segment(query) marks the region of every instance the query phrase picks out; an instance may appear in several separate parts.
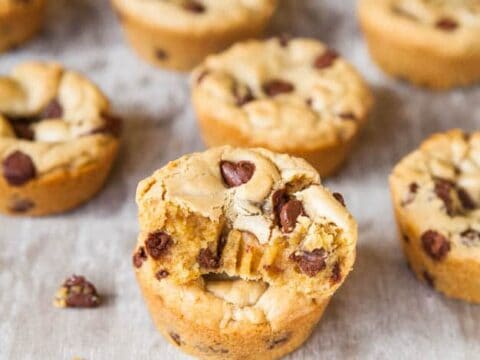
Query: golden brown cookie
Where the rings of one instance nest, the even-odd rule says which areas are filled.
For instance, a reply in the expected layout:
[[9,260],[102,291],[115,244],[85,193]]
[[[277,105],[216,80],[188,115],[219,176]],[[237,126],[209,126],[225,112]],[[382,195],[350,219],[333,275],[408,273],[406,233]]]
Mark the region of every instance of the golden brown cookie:
[[64,69],[58,64],[33,62],[23,64],[15,68],[10,76],[0,77],[0,212],[13,215],[44,215],[66,211],[90,199],[102,186],[116,157],[119,144],[120,121],[111,115],[108,101],[98,88],[78,73]]
[[370,52],[376,63],[387,73],[407,80],[418,85],[429,87],[435,89],[446,89],[451,87],[471,84],[480,80],[480,3],[476,0],[360,0],[358,11],[361,24],[367,40]]
[[124,28],[127,39],[140,56],[155,65],[180,70],[189,70],[201,62],[207,55],[218,52],[235,42],[260,35],[276,8],[277,0],[259,0],[255,1],[237,0],[222,1],[214,0],[111,0],[114,8]]
[[250,41],[238,44],[223,53],[208,57],[205,62],[194,71],[192,78],[192,91],[193,101],[204,141],[209,146],[229,145],[247,147],[263,147],[278,152],[304,158],[316,167],[322,177],[334,174],[345,161],[366,122],[368,112],[372,104],[372,94],[355,69],[335,52],[316,40],[275,38],[264,41]]
[[453,130],[434,135],[425,141],[419,149],[406,156],[395,168],[390,177],[390,184],[398,226],[401,234],[400,239],[411,268],[421,280],[448,296],[480,304],[480,132],[468,135],[459,130]]
[[353,267],[357,234],[356,223],[345,207],[339,194],[332,194],[321,185],[318,173],[303,160],[261,149],[240,149],[229,147],[220,147],[185,156],[170,163],[139,184],[137,195],[141,231],[133,258],[133,265],[147,305],[160,332],[183,351],[203,359],[276,359],[296,349],[306,340],[320,318],[331,297]]
[[37,33],[42,23],[43,18],[46,5],[46,0],[0,0],[0,52],[16,47],[28,40]]

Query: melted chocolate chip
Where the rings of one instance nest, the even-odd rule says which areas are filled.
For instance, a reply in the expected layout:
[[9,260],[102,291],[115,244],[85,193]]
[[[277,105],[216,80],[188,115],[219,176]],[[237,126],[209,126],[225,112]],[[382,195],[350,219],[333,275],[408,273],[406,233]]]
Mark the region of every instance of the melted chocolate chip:
[[413,202],[414,200],[419,187],[417,183],[413,182],[409,184],[409,189],[407,194],[405,198],[400,205],[405,206]]
[[326,268],[326,263],[327,255],[326,251],[322,248],[323,249],[316,249],[310,252],[308,251],[303,251],[292,253],[289,258],[299,266],[300,270],[308,276],[313,277]]
[[454,188],[454,184],[450,181],[445,179],[437,178],[435,181],[434,193],[442,200],[445,206],[447,214],[450,216],[454,215],[454,209],[452,197],[452,191]]
[[333,50],[329,49],[327,51],[317,57],[314,62],[314,67],[318,69],[324,69],[329,67],[333,65],[335,61],[339,56],[338,53]]
[[136,268],[140,268],[147,259],[147,255],[144,247],[140,247],[136,253],[134,255],[132,259],[134,267]]
[[199,14],[205,12],[206,10],[205,6],[198,1],[194,0],[188,0],[183,4],[183,8],[188,11]]
[[465,245],[470,246],[473,244],[480,244],[480,232],[474,229],[470,228],[461,233],[460,235],[462,239],[462,241]]
[[405,243],[408,243],[406,244],[410,243],[410,241],[409,237],[405,234],[402,235],[402,236]]
[[9,206],[9,210],[10,212],[19,214],[28,212],[30,210],[35,207],[35,205],[31,200],[27,199],[14,199],[10,205]]
[[282,94],[289,93],[294,91],[294,85],[289,82],[278,79],[273,79],[264,84],[262,88],[265,93],[266,94],[271,97],[278,96],[276,95]]
[[30,123],[18,121],[15,121],[11,123],[14,131],[17,138],[32,141],[34,138],[34,133],[32,129],[31,128]]
[[298,200],[292,199],[294,200],[290,200],[283,205],[280,211],[279,217],[281,226],[283,232],[288,233],[293,231],[295,227],[298,217],[304,213],[302,203]]
[[335,284],[339,283],[342,279],[341,268],[340,263],[337,261],[334,265],[332,269],[332,273],[330,277],[330,279],[331,283]]
[[464,209],[468,210],[472,210],[476,209],[477,205],[470,195],[466,190],[462,188],[458,188],[457,190],[457,194],[461,204]]
[[30,156],[20,151],[15,151],[9,155],[4,159],[2,163],[3,175],[6,180],[10,185],[15,186],[20,186],[24,184],[32,179],[36,177],[36,169],[34,164]]
[[337,115],[343,120],[356,121],[357,119],[354,113],[350,112],[344,112]]
[[292,334],[288,333],[275,338],[273,338],[268,341],[267,342],[267,347],[270,351],[271,350],[286,343],[290,340],[291,335]]
[[62,302],[64,306],[78,308],[90,308],[99,306],[100,300],[96,288],[91,282],[87,281],[85,277],[74,275],[65,281],[62,287],[60,292],[61,296],[56,298],[56,303]]
[[217,255],[212,252],[209,248],[205,248],[207,249],[201,249],[200,251],[197,259],[199,264],[201,268],[208,269],[218,269],[220,266],[220,260]]
[[155,56],[157,59],[162,61],[167,59],[168,57],[167,52],[165,50],[161,49],[156,49],[155,52]]
[[337,192],[336,192],[332,194],[335,199],[341,204],[345,207],[346,207],[345,201],[344,200],[343,195]]
[[457,29],[458,25],[458,23],[454,20],[450,18],[445,17],[440,19],[435,23],[435,26],[439,29],[446,31],[453,31]]
[[181,336],[176,333],[170,332],[169,335],[173,341],[174,341],[177,346],[181,346],[182,345]]
[[255,98],[250,88],[246,86],[244,88],[240,88],[237,86],[234,91],[235,101],[236,105],[240,107],[254,100],[255,100]]
[[161,280],[169,276],[170,275],[168,271],[163,269],[164,270],[159,270],[155,275],[156,279],[160,281]]
[[434,261],[439,261],[443,260],[447,255],[451,248],[450,243],[446,237],[438,232],[434,230],[427,230],[421,237],[422,247],[429,257],[430,256]]
[[434,279],[432,275],[427,271],[425,270],[422,275],[425,281],[429,287],[434,288]]
[[157,231],[149,234],[147,240],[145,241],[146,251],[153,259],[158,260],[165,255],[173,244],[171,237],[166,233],[162,231]]
[[251,179],[255,171],[255,165],[248,161],[240,161],[236,163],[228,161],[220,161],[220,170],[223,180],[228,187],[236,187],[246,183]]
[[57,99],[53,99],[46,107],[43,111],[41,115],[42,120],[43,119],[52,119],[61,118],[63,114],[63,108]]

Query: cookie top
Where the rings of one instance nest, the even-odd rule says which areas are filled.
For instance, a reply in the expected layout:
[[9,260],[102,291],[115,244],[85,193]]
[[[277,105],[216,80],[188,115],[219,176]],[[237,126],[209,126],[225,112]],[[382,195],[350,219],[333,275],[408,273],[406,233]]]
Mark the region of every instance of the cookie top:
[[[434,135],[425,141],[420,148],[407,156],[396,166],[390,178],[391,186],[395,203],[400,212],[400,218],[412,225],[421,240],[426,251],[433,260],[442,260],[448,256],[477,259],[480,254],[480,131],[467,136],[461,130],[454,130]],[[431,247],[432,243],[439,245]]]
[[316,40],[300,39],[274,38],[266,41],[250,41],[238,44],[221,54],[208,57],[205,62],[194,71],[192,78],[193,95],[197,111],[203,116],[226,122],[253,140],[255,144],[282,152],[300,148],[314,148],[336,144],[352,137],[365,122],[368,111],[372,103],[371,93],[355,69],[335,52]]
[[244,26],[255,19],[262,19],[270,17],[276,8],[277,0],[231,0],[227,1],[209,0],[112,0],[122,15],[135,17],[136,20],[144,22],[153,26],[157,25],[170,28],[173,30],[183,32],[221,32],[230,30],[240,25]]
[[37,177],[62,168],[68,170],[96,161],[103,152],[119,134],[120,126],[119,120],[109,114],[109,102],[98,88],[80,74],[66,70],[57,64],[32,62],[23,64],[15,68],[10,76],[0,77],[0,155],[4,176],[10,171],[12,162],[18,165],[19,156],[30,164]]
[[159,278],[180,285],[195,282],[204,287],[204,276],[226,274],[230,279],[240,278],[246,281],[262,281],[269,285],[314,298],[323,298],[332,295],[350,271],[354,262],[357,233],[356,223],[343,205],[341,197],[332,194],[321,185],[318,173],[304,160],[274,153],[263,149],[238,149],[230,147],[221,147],[185,156],[170,163],[139,184],[137,194],[141,232],[134,260],[135,268],[141,268],[144,262],[148,261],[152,279]]

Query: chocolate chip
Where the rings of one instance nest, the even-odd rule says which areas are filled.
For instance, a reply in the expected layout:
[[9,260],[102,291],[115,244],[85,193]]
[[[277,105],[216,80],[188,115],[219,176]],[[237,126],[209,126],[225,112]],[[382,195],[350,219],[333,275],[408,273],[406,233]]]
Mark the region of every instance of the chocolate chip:
[[346,207],[345,201],[344,200],[343,195],[337,192],[336,192],[332,194],[335,199],[342,205],[345,207]]
[[46,107],[43,111],[41,115],[42,120],[43,119],[48,119],[61,118],[63,114],[63,108],[57,99],[53,99]]
[[59,307],[88,308],[97,307],[100,303],[100,299],[94,285],[88,281],[82,276],[73,275],[72,277],[68,278],[57,292],[55,299],[55,305]]
[[255,98],[250,88],[247,86],[242,87],[236,86],[234,90],[235,101],[236,105],[241,107],[242,106],[254,100],[255,100]]
[[280,215],[279,215],[281,227],[283,232],[288,233],[293,231],[295,227],[296,223],[298,217],[304,213],[302,203],[298,200],[290,200],[285,203],[282,207],[280,211]]
[[469,228],[461,233],[460,235],[462,239],[463,244],[467,246],[470,246],[476,244],[480,244],[480,231],[474,230],[476,229]]
[[169,335],[174,342],[175,342],[177,346],[181,346],[182,344],[181,337],[177,333],[171,332],[170,331]]
[[405,234],[402,235],[402,236],[405,243],[408,243],[406,244],[410,243],[410,241],[409,237]]
[[294,85],[289,82],[278,79],[274,79],[267,82],[262,86],[263,90],[268,96],[272,97],[276,96],[280,94],[289,93],[294,91]]
[[327,49],[324,53],[320,55],[315,59],[314,64],[315,68],[320,69],[328,68],[328,67],[332,66],[335,61],[339,56],[337,52],[333,50],[329,49]]
[[444,259],[447,255],[451,248],[450,243],[446,237],[438,232],[433,230],[428,230],[421,236],[421,240],[424,251],[435,261],[440,261]]
[[162,231],[157,231],[149,234],[145,243],[147,252],[153,259],[158,260],[165,255],[173,244],[171,237],[166,233]]
[[332,269],[332,273],[330,279],[331,283],[336,284],[340,282],[342,278],[341,269],[340,263],[337,261],[334,265]]
[[248,161],[240,161],[236,163],[228,161],[220,161],[220,169],[223,180],[228,187],[236,187],[246,183],[251,179],[255,171],[255,165]]
[[303,273],[310,277],[315,277],[318,273],[326,268],[327,252],[322,248],[320,249],[316,249],[310,252],[306,251],[303,251],[292,253],[289,258],[291,260],[297,264]]
[[458,23],[454,20],[450,18],[445,17],[440,19],[435,23],[435,26],[439,29],[446,31],[453,31],[457,29],[458,25]]
[[195,0],[188,0],[183,4],[183,8],[188,11],[195,13],[202,13],[206,11],[206,9],[204,5],[199,2]]
[[432,275],[427,271],[425,270],[422,275],[427,284],[432,288],[434,288],[434,279]]
[[201,249],[200,251],[197,259],[199,264],[201,268],[210,269],[218,269],[220,266],[220,259],[208,248],[204,249]]
[[15,186],[20,186],[24,184],[32,179],[36,177],[36,169],[34,164],[30,156],[20,151],[15,151],[9,155],[4,159],[2,163],[3,175],[6,180],[10,185]]
[[457,194],[463,208],[468,210],[472,210],[476,209],[477,206],[475,202],[470,195],[466,190],[462,188],[458,188],[457,190]]
[[161,49],[156,49],[155,52],[155,56],[158,60],[162,60],[162,61],[167,59],[168,57],[167,52],[165,50]]
[[436,178],[435,181],[434,191],[437,196],[442,200],[445,206],[447,214],[450,216],[453,216],[455,211],[453,204],[452,195],[452,191],[454,188],[454,183],[448,180],[440,178]]
[[354,113],[350,112],[344,112],[337,115],[343,120],[356,121],[357,119]]
[[15,121],[11,123],[14,131],[17,138],[32,141],[34,138],[34,133],[29,123],[19,121]]
[[9,211],[13,213],[25,213],[32,209],[35,205],[31,200],[27,199],[14,199],[10,205],[9,206]]
[[403,206],[405,206],[413,202],[414,200],[419,187],[417,183],[413,182],[409,184],[409,189],[407,194],[401,204]]
[[132,259],[134,267],[136,268],[140,268],[147,259],[147,255],[145,251],[145,249],[142,245],[134,255]]
[[419,187],[417,183],[413,182],[409,184],[409,190],[412,194],[416,194],[417,192]]
[[102,114],[102,119],[104,120],[104,124],[100,127],[98,128],[93,130],[87,134],[85,135],[104,134],[109,134],[118,137],[121,135],[122,129],[122,119],[111,114]]
[[169,276],[170,275],[168,271],[163,269],[163,270],[158,271],[155,275],[155,277],[158,279],[156,280],[161,280]]
[[271,350],[275,348],[288,342],[292,334],[288,333],[272,339],[269,339],[267,342],[267,347],[270,351]]

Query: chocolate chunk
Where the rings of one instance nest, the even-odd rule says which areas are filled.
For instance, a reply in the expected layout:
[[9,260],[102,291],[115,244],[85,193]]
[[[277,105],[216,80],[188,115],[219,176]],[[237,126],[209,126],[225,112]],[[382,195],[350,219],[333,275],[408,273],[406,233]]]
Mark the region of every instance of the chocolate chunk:
[[208,248],[204,249],[201,249],[200,251],[197,259],[199,264],[201,268],[208,269],[218,269],[220,266],[220,259]]
[[461,204],[464,209],[468,210],[472,210],[476,209],[477,205],[470,195],[466,190],[462,188],[458,188],[457,190],[457,194]]
[[289,93],[294,91],[294,85],[289,82],[278,79],[273,79],[264,84],[262,88],[265,93],[266,94],[271,97],[278,96],[276,95],[282,94]]
[[165,255],[173,244],[171,237],[166,233],[162,231],[157,231],[149,234],[145,243],[147,253],[154,259],[158,260]]
[[440,19],[435,23],[435,26],[439,29],[446,31],[453,31],[457,29],[458,25],[458,23],[454,20],[450,18],[445,17]]
[[43,119],[52,119],[61,118],[63,114],[63,108],[57,99],[53,99],[46,107],[43,111],[41,115],[42,120]]
[[206,10],[205,6],[198,1],[194,0],[188,0],[183,4],[183,8],[188,11],[195,13],[202,13],[206,11]]
[[181,337],[177,333],[171,332],[170,331],[169,335],[173,341],[174,341],[177,346],[181,346],[182,344]]
[[280,211],[280,215],[279,215],[281,227],[283,232],[288,233],[293,231],[295,227],[296,223],[298,217],[304,213],[302,203],[298,200],[290,200],[285,203],[282,207]]
[[20,186],[24,184],[32,179],[36,177],[36,169],[34,164],[30,156],[20,151],[15,151],[9,155],[4,159],[2,163],[3,175],[6,180],[10,185],[15,186]]
[[435,184],[434,191],[437,196],[442,200],[445,206],[447,214],[450,216],[453,216],[455,211],[453,202],[452,197],[452,191],[455,185],[451,181],[440,178],[435,179]]
[[100,304],[100,299],[94,285],[88,281],[82,276],[73,275],[72,277],[68,278],[57,292],[54,304],[58,307],[89,308],[95,307]]
[[168,57],[167,52],[165,50],[161,49],[156,49],[155,52],[155,57],[159,60],[166,60]]
[[25,213],[32,209],[35,205],[31,200],[27,199],[14,199],[10,205],[9,206],[9,211],[13,213]]
[[425,280],[429,287],[434,288],[434,279],[432,275],[427,271],[425,270],[422,275],[423,275],[424,280]]
[[113,136],[118,137],[121,135],[122,129],[122,119],[113,115],[109,114],[102,114],[102,118],[104,122],[103,126],[93,130],[87,134],[85,135],[104,134],[109,134]]
[[322,247],[321,249],[316,249],[310,252],[308,251],[303,251],[292,253],[289,258],[289,259],[297,264],[303,273],[310,277],[315,277],[318,273],[326,268],[326,260],[328,255]]
[[236,86],[234,90],[235,101],[236,105],[240,107],[254,100],[255,100],[255,98],[251,90],[248,86],[242,87]]
[[136,253],[134,255],[132,259],[134,267],[136,268],[140,268],[147,259],[147,255],[144,247],[140,247]]
[[334,265],[332,269],[332,273],[330,279],[330,280],[332,284],[336,284],[340,282],[342,280],[341,267],[339,261],[337,261]]
[[288,333],[275,338],[269,339],[267,342],[267,347],[270,351],[271,350],[286,343],[290,340],[291,335],[292,334]]
[[447,255],[451,248],[450,243],[446,237],[438,232],[433,230],[428,230],[421,236],[421,240],[424,251],[435,261],[440,261],[444,259]]
[[220,169],[223,180],[229,187],[236,187],[246,183],[251,179],[255,171],[255,165],[248,161],[240,161],[236,163],[228,161],[220,161]]
[[34,133],[32,129],[31,128],[30,123],[19,121],[13,121],[12,124],[13,129],[17,138],[32,141],[34,138]]
[[344,200],[343,195],[337,192],[336,192],[332,194],[335,199],[341,204],[345,207],[346,207],[345,201]]
[[335,61],[339,56],[338,53],[333,50],[329,49],[327,51],[322,54],[318,56],[317,57],[314,62],[314,64],[315,68],[320,69],[324,69],[329,67],[333,65]]
[[158,279],[156,280],[161,280],[169,276],[170,275],[168,271],[163,269],[163,270],[158,271],[155,275],[155,277]]

